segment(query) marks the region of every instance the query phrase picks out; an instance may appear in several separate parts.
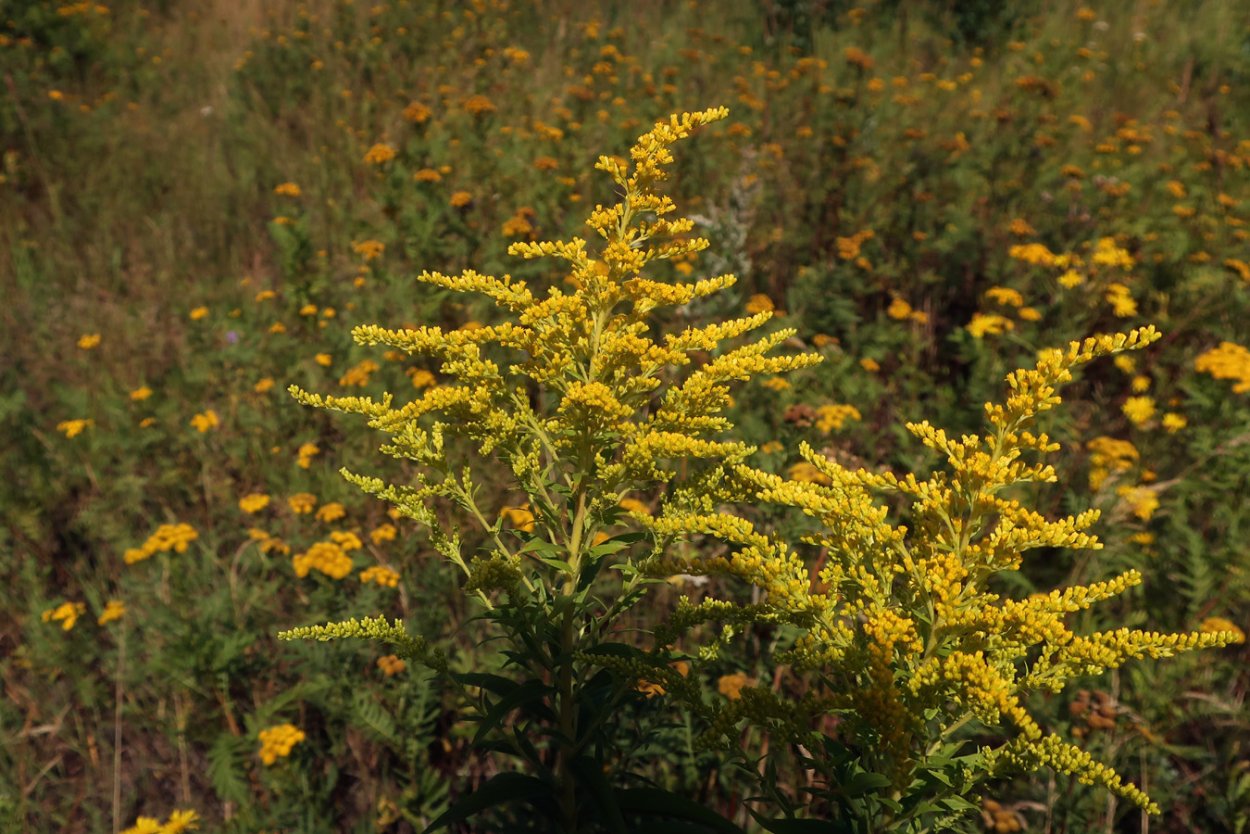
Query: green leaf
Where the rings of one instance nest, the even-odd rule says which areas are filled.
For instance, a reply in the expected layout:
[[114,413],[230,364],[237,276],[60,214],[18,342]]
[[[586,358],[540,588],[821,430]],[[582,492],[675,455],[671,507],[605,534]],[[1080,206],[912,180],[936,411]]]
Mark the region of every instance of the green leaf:
[[477,687],[492,692],[501,697],[506,696],[518,688],[519,684],[512,680],[501,676],[487,673],[460,673],[452,675],[453,680],[465,686]]
[[[656,788],[639,788],[617,791],[617,803],[624,814],[671,817],[699,824],[705,830],[727,834],[743,834],[743,830],[718,814],[703,806],[685,797]],[[651,828],[651,823],[647,822],[647,827]]]
[[207,755],[209,780],[220,799],[237,803],[245,803],[250,797],[250,789],[243,775],[244,764],[246,757],[252,746],[249,739],[224,733],[217,737]]
[[500,773],[488,780],[449,809],[426,828],[423,834],[427,834],[456,823],[461,822],[486,809],[506,803],[535,799],[552,794],[548,784],[537,778],[517,773]]
[[854,797],[866,795],[880,788],[887,787],[892,784],[891,780],[884,775],[865,771],[861,771],[854,774],[842,787],[841,791],[845,796]]
[[511,712],[519,707],[539,701],[554,691],[552,687],[536,679],[525,682],[507,696],[499,700],[482,719],[474,739],[475,744],[479,742],[492,730],[498,727]]
[[615,795],[604,774],[602,763],[584,756],[573,761],[573,771],[576,781],[584,786],[589,792],[599,813],[600,820],[612,834],[630,834]]
[[766,819],[756,818],[762,827],[773,834],[854,834],[854,827],[849,821],[843,820],[785,819]]

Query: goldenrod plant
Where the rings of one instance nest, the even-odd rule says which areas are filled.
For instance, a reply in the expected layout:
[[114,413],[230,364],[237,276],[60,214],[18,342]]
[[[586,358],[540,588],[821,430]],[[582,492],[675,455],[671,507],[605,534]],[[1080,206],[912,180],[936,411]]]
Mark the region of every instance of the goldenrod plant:
[[[1048,768],[1119,795],[1152,814],[1160,811],[1147,795],[1077,744],[1040,724],[1024,705],[1031,692],[1061,692],[1067,683],[1139,660],[1239,642],[1242,637],[1230,628],[1175,635],[1122,627],[1082,634],[1072,621],[1082,611],[1142,583],[1141,573],[1131,569],[1112,579],[1015,598],[1003,576],[1019,570],[1026,551],[1102,548],[1092,529],[1100,514],[1094,509],[1052,520],[1032,507],[1027,484],[1055,482],[1060,476],[1044,457],[1060,447],[1035,425],[1039,415],[1061,403],[1058,388],[1072,379],[1072,370],[1100,356],[1144,348],[1160,337],[1149,325],[1124,334],[1098,336],[1040,352],[1035,367],[1009,373],[1005,401],[985,404],[986,432],[957,438],[923,420],[905,428],[946,462],[926,477],[847,468],[804,443],[802,477],[786,479],[743,464],[646,524],[656,537],[658,556],[676,539],[692,540],[707,554],[709,538],[730,543],[729,554],[665,561],[664,570],[738,577],[762,592],[759,605],[744,609],[710,597],[694,605],[684,598],[669,628],[670,639],[704,622],[720,621],[731,629],[763,621],[792,625],[798,632],[788,650],[775,658],[797,675],[784,686],[760,685],[736,689],[730,698],[708,703],[690,687],[679,687],[710,720],[709,741],[734,744],[744,723],[795,743],[801,766],[815,776],[803,796],[783,796],[773,766],[760,767],[765,792],[802,817],[814,814],[836,824],[816,829],[765,823],[773,831],[921,832],[939,829],[976,807],[968,800],[980,781],[1011,771]],[[818,569],[787,541],[721,509],[748,496],[751,503],[790,506],[819,523],[801,542],[819,555]],[[907,523],[896,523],[878,495],[891,497]],[[960,730],[976,727],[979,746]]]
[[[1142,582],[1136,570],[1103,582],[1014,599],[1000,592],[999,576],[1019,568],[1025,551],[1040,548],[1098,548],[1094,510],[1052,521],[1027,505],[1019,485],[1058,480],[1043,457],[1059,446],[1033,425],[1077,367],[1101,355],[1142,348],[1159,338],[1151,326],[1041,352],[1035,368],[1009,374],[1006,402],[986,405],[987,433],[955,438],[923,421],[906,427],[949,465],[925,478],[847,469],[803,445],[806,477],[787,479],[750,465],[754,448],[729,436],[730,383],[813,365],[818,354],[771,355],[794,331],[780,328],[752,341],[725,344],[766,325],[772,311],[663,335],[653,332],[656,309],[690,304],[734,284],[730,274],[687,282],[653,278],[658,262],[685,259],[708,246],[662,191],[673,143],[728,113],[724,108],[671,116],[640,137],[626,160],[602,156],[595,167],[611,176],[620,199],[592,211],[587,223],[600,239],[512,244],[511,255],[562,260],[568,272],[541,291],[507,275],[421,273],[418,280],[456,292],[485,294],[502,320],[460,328],[359,326],[355,340],[439,360],[442,380],[411,402],[290,391],[304,405],[362,415],[389,437],[383,452],[416,465],[411,483],[397,484],[344,469],[345,478],[427,528],[432,546],[463,573],[464,587],[503,636],[513,678],[491,673],[453,674],[454,681],[481,691],[478,740],[524,760],[528,773],[501,773],[435,823],[447,825],[496,804],[523,799],[569,834],[599,826],[620,831],[630,816],[646,812],[706,818],[674,794],[622,789],[621,752],[612,750],[613,725],[624,700],[671,691],[710,721],[705,740],[729,742],[745,721],[795,744],[804,767],[820,776],[805,796],[783,796],[773,767],[762,767],[764,794],[784,803],[788,817],[827,818],[848,831],[923,831],[975,808],[968,796],[981,780],[1011,768],[1050,768],[1102,786],[1150,811],[1158,811],[1146,795],[1082,749],[1041,727],[1022,698],[1142,658],[1231,643],[1233,633],[1162,634],[1124,628],[1081,635],[1070,626],[1071,615]],[[708,703],[674,643],[708,622],[722,623],[720,642],[763,623],[798,628],[797,638],[779,659],[801,677],[802,686],[736,686],[730,699]],[[646,652],[620,633],[619,622],[655,581],[673,573],[730,575],[754,585],[756,604],[711,598],[681,604]],[[376,638],[445,674],[449,663],[397,623],[377,619],[290,630],[284,638]],[[732,507],[770,505],[794,508],[821,523],[799,543],[755,526]],[[511,506],[485,506],[478,484],[505,471],[518,498]],[[975,724],[1009,740],[959,756],[961,728]],[[907,508],[911,526],[893,523],[873,493],[895,494]],[[486,545],[469,554],[457,527],[468,519],[480,529]],[[654,549],[644,554],[630,521],[647,529]],[[823,567],[815,571],[798,546],[818,549]],[[705,547],[715,537],[731,549]]]
[[[383,452],[416,465],[412,483],[399,484],[345,470],[344,477],[427,528],[431,545],[463,574],[465,587],[506,639],[506,655],[520,680],[487,673],[455,675],[459,684],[482,690],[479,738],[526,761],[531,775],[500,774],[440,820],[451,823],[492,802],[525,798],[568,833],[586,830],[592,817],[616,831],[629,813],[656,812],[715,819],[715,815],[644,789],[613,792],[619,754],[606,746],[620,702],[637,696],[638,677],[620,668],[643,669],[642,653],[618,633],[617,623],[654,581],[630,558],[643,534],[629,531],[629,520],[647,517],[647,501],[658,493],[681,494],[744,463],[754,448],[727,436],[731,383],[816,364],[816,355],[772,355],[794,332],[781,328],[748,342],[735,341],[770,322],[770,311],[667,334],[654,333],[652,318],[656,309],[690,304],[734,284],[731,274],[687,282],[652,277],[661,262],[685,258],[709,246],[663,191],[673,143],[728,113],[722,108],[672,116],[639,137],[627,160],[601,156],[596,166],[616,184],[617,203],[596,206],[586,223],[599,239],[516,243],[508,251],[523,258],[551,257],[565,263],[567,272],[541,290],[506,275],[421,273],[418,280],[456,292],[484,294],[495,304],[502,321],[460,329],[356,327],[355,340],[438,360],[441,380],[413,401],[325,396],[292,387],[291,393],[305,405],[363,415],[389,438]],[[446,671],[446,662],[404,636],[402,626],[371,620],[289,631],[285,637],[375,637],[394,643],[404,655]],[[510,476],[510,492],[520,496],[513,506],[485,506],[479,483]],[[459,529],[467,520],[485,533],[485,550],[467,554]],[[459,510],[453,521],[439,515],[444,504]]]

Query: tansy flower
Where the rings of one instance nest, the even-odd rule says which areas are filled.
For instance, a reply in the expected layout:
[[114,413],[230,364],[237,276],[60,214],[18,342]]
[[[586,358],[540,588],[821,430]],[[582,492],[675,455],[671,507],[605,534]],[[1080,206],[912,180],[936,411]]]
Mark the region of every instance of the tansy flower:
[[1123,284],[1107,284],[1105,298],[1111,306],[1111,312],[1123,319],[1127,319],[1138,314],[1138,305],[1130,292],[1128,287]]
[[535,525],[535,518],[527,503],[519,507],[506,507],[501,510],[500,515],[503,519],[524,532],[533,532]]
[[339,379],[339,385],[345,387],[362,387],[368,384],[373,373],[381,368],[374,360],[365,359],[345,372]]
[[80,602],[65,602],[55,608],[45,610],[41,616],[42,622],[60,622],[64,631],[72,630],[76,623],[78,617],[85,612],[85,604]]
[[896,320],[905,320],[909,318],[913,311],[911,305],[899,296],[894,296],[886,311],[889,317]]
[[501,232],[506,237],[529,236],[535,229],[529,220],[535,214],[530,207],[521,207],[514,215],[504,222]]
[[329,367],[333,362],[331,355],[327,353],[319,353],[314,356],[314,361],[319,365],[325,367]]
[[253,387],[254,392],[261,394],[267,393],[269,391],[274,387],[275,381],[271,378],[265,377],[255,383]]
[[274,188],[274,193],[281,196],[300,197],[302,192],[300,186],[293,182],[285,182],[278,185]]
[[642,694],[649,699],[666,694],[666,690],[660,683],[646,680],[639,680],[635,687],[636,691]]
[[423,168],[414,173],[412,179],[417,182],[439,182],[442,178],[441,174],[436,170],[429,168]]
[[1117,495],[1122,498],[1137,517],[1144,521],[1149,520],[1158,508],[1160,503],[1155,490],[1148,487],[1136,486],[1123,486],[1117,489]]
[[814,426],[823,434],[827,435],[833,431],[840,431],[848,421],[858,421],[863,418],[857,408],[848,404],[825,404],[816,409],[817,418]]
[[1009,232],[1016,236],[1023,237],[1032,236],[1037,234],[1036,230],[1025,220],[1021,218],[1014,218],[1009,225]]
[[361,583],[368,583],[372,582],[384,587],[397,587],[400,577],[398,573],[384,566],[373,566],[361,572],[359,576]]
[[385,244],[377,240],[369,239],[353,243],[353,251],[362,257],[366,262],[374,260],[381,256],[385,249]]
[[1239,394],[1250,392],[1250,349],[1231,342],[1222,342],[1219,346],[1205,352],[1196,358],[1194,365],[1196,371],[1209,374],[1217,379],[1226,379],[1235,381],[1232,391]]
[[200,306],[193,309],[189,312],[189,319],[198,321],[206,318],[209,314],[209,308],[205,306]]
[[152,394],[152,390],[146,386],[141,386],[129,392],[129,398],[133,401],[142,401],[148,399]]
[[363,544],[359,537],[353,532],[347,531],[335,531],[330,533],[330,539],[342,549],[346,552],[362,549]]
[[250,514],[256,513],[268,506],[270,499],[269,495],[258,493],[251,493],[240,498],[238,502],[239,509],[244,512]]
[[1186,427],[1187,423],[1187,419],[1182,415],[1174,412],[1168,412],[1163,415],[1161,422],[1164,429],[1170,433],[1174,433]]
[[771,298],[764,294],[754,294],[748,300],[745,306],[745,311],[752,316],[763,312],[771,312],[775,310],[775,305]]
[[375,545],[379,545],[384,542],[393,541],[397,536],[397,528],[391,524],[383,524],[371,531],[369,535],[371,540]]
[[306,514],[311,512],[317,503],[317,498],[310,493],[298,493],[290,496],[287,500],[288,505],[293,512],[297,514]]
[[974,338],[981,339],[987,335],[999,335],[1014,328],[1014,322],[1002,316],[994,314],[983,314],[978,312],[974,314],[972,319],[965,328]]
[[330,523],[346,516],[346,512],[342,504],[337,502],[331,502],[322,506],[316,513],[316,518],[321,521],[326,523]]
[[387,677],[391,677],[405,670],[406,666],[405,661],[395,655],[387,655],[379,658],[376,662],[377,665]]
[[385,143],[379,143],[372,146],[364,156],[363,161],[370,164],[379,165],[383,164],[392,160],[396,157],[397,153],[394,147]]
[[989,288],[985,293],[985,297],[996,303],[1004,306],[1021,307],[1024,302],[1023,296],[1016,290],[1011,288],[999,286]]
[[122,618],[126,612],[126,608],[123,602],[119,600],[109,600],[97,620],[98,625],[102,626],[108,623]]
[[304,578],[314,569],[334,580],[341,580],[351,573],[353,563],[340,546],[332,542],[316,542],[305,552],[292,557],[292,565],[297,578]]
[[432,113],[431,109],[422,103],[415,101],[408,104],[402,112],[403,118],[408,121],[417,124],[423,123],[431,117]]
[[459,208],[465,207],[472,202],[472,196],[469,191],[455,191],[450,197],[449,202],[452,207]]
[[1146,396],[1128,397],[1122,407],[1122,411],[1129,420],[1136,426],[1140,427],[1149,421],[1156,414],[1156,407],[1153,398]]
[[873,68],[875,61],[871,56],[862,50],[856,47],[849,47],[844,50],[844,59],[848,65],[856,67],[862,71],[868,71]]
[[482,95],[473,95],[464,101],[463,106],[464,110],[472,115],[480,115],[486,113],[492,112],[496,109],[493,103],[490,99]]
[[204,412],[198,413],[192,417],[190,423],[199,433],[206,433],[212,429],[217,428],[220,424],[219,418],[215,410],[209,409]]
[[57,424],[57,430],[63,432],[67,438],[71,439],[79,435],[87,428],[93,425],[93,419],[75,419],[73,420],[63,421]]
[[749,679],[745,673],[740,672],[721,676],[717,681],[718,692],[730,700],[738,700],[741,696],[741,690],[749,683]]
[[86,350],[92,350],[99,346],[101,342],[101,334],[97,333],[81,335],[77,342],[78,349]]
[[866,371],[870,373],[877,373],[880,369],[880,364],[874,359],[870,357],[864,357],[859,360],[860,366]]
[[411,380],[414,388],[419,389],[433,385],[437,382],[434,374],[427,370],[414,368],[410,370]]
[[307,739],[305,732],[288,723],[267,728],[260,731],[258,737],[261,743],[259,754],[262,761],[266,766],[273,765],[280,758],[288,756],[294,745]]
[[628,512],[651,515],[650,509],[641,501],[635,498],[626,497],[621,499],[618,503],[620,507]]
[[303,317],[311,317],[316,315],[319,309],[316,304],[306,303],[299,309],[298,314]]
[[128,548],[123,555],[124,562],[129,565],[144,560],[157,553],[170,552],[185,553],[191,541],[198,539],[198,533],[191,525],[183,523],[160,525],[139,548]]

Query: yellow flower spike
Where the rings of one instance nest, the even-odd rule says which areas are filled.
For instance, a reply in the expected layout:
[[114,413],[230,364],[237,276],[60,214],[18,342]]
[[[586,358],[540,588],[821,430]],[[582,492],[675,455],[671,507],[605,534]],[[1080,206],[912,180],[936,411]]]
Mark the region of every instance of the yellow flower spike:
[[[1071,616],[1142,582],[1135,570],[1108,581],[1010,599],[988,590],[991,577],[1020,567],[1024,552],[1038,548],[1101,548],[1091,530],[1100,515],[1095,509],[1051,520],[1004,492],[1013,485],[1059,477],[1043,458],[1059,446],[1031,428],[1036,416],[1060,404],[1059,389],[1080,365],[1104,355],[1143,348],[1160,338],[1153,326],[1121,334],[1098,336],[1039,353],[1035,366],[1009,373],[1004,401],[986,404],[987,433],[955,437],[923,420],[906,426],[920,441],[940,454],[944,466],[926,478],[849,469],[803,444],[803,461],[785,478],[738,465],[732,481],[755,501],[793,507],[822,523],[822,529],[804,539],[826,556],[816,578],[795,554],[742,519],[722,513],[668,511],[646,524],[659,536],[679,539],[710,535],[729,544],[729,554],[682,562],[657,560],[656,575],[718,573],[741,578],[763,593],[757,619],[795,623],[801,633],[783,660],[799,671],[810,671],[834,693],[828,707],[837,709],[848,738],[869,730],[876,742],[861,751],[864,766],[906,787],[928,741],[918,716],[939,708],[943,727],[970,719],[1015,735],[1015,740],[989,752],[993,769],[1050,767],[1104,787],[1153,812],[1151,800],[1104,765],[1045,731],[1024,707],[1026,694],[1038,690],[1059,691],[1069,680],[1118,667],[1129,660],[1168,657],[1179,652],[1230,644],[1239,634],[1222,622],[1207,623],[1195,634],[1167,634],[1122,628],[1082,636],[1071,629]],[[1091,479],[1106,480],[1136,467],[1140,455],[1130,443],[1103,437],[1090,442]],[[709,600],[680,610],[674,627],[733,617],[734,610]],[[1119,493],[1141,520],[1158,507],[1155,489],[1122,484]],[[895,524],[876,494],[898,493],[910,503],[909,525]],[[728,710],[723,716],[748,717],[750,712]]]

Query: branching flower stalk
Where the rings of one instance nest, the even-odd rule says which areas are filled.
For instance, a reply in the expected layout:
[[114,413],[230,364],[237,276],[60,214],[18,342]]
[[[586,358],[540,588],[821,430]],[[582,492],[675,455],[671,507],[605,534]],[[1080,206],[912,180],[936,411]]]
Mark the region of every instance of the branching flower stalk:
[[[524,281],[467,271],[456,276],[424,271],[418,280],[456,292],[479,293],[493,301],[501,321],[472,329],[356,327],[352,335],[361,345],[381,345],[438,361],[443,382],[407,404],[361,397],[322,396],[292,387],[291,394],[304,405],[366,416],[370,426],[390,436],[382,451],[417,465],[413,483],[398,484],[344,470],[345,478],[427,528],[432,546],[464,573],[466,590],[476,595],[523,661],[543,704],[516,703],[528,721],[540,721],[546,704],[554,717],[554,761],[525,756],[534,770],[552,783],[564,831],[580,830],[579,761],[589,754],[594,734],[608,731],[611,717],[589,715],[585,689],[610,667],[617,702],[649,665],[639,656],[622,658],[619,643],[610,655],[595,653],[613,640],[613,624],[641,598],[650,579],[630,558],[638,534],[621,533],[623,523],[647,513],[620,507],[625,498],[680,492],[683,480],[721,479],[755,450],[750,445],[722,438],[733,426],[725,416],[731,383],[808,366],[820,357],[769,355],[794,333],[783,328],[746,343],[739,339],[768,323],[768,312],[658,336],[649,322],[658,308],[686,305],[732,286],[733,275],[676,283],[650,276],[660,261],[691,258],[709,245],[661,190],[673,158],[669,146],[728,113],[720,108],[670,117],[640,137],[626,160],[600,156],[596,168],[610,176],[620,197],[614,205],[596,207],[586,222],[599,239],[512,244],[509,253],[524,258],[553,258],[566,264],[563,279],[538,292]],[[481,506],[472,468],[452,461],[452,439],[466,441],[507,468],[526,505],[499,512]],[[457,506],[485,533],[486,551],[468,556],[457,532],[441,523],[432,506],[441,500]],[[294,630],[285,636],[377,636],[378,628],[352,630],[350,624],[311,634]],[[620,580],[599,582],[610,566],[619,571]]]
[[[1134,569],[1109,580],[1010,600],[992,589],[995,576],[1020,569],[1024,552],[1039,548],[1101,548],[1091,528],[1100,516],[1095,509],[1051,521],[1014,497],[1013,486],[1059,479],[1043,457],[1060,449],[1046,434],[1032,431],[1037,416],[1059,404],[1058,387],[1071,380],[1073,369],[1100,356],[1143,348],[1160,337],[1152,326],[1122,334],[1099,336],[1040,353],[1035,368],[1009,373],[1005,402],[985,404],[989,432],[955,439],[924,421],[906,427],[947,464],[925,478],[847,469],[804,444],[802,454],[820,475],[800,483],[739,464],[727,483],[684,508],[673,502],[647,525],[659,536],[719,537],[735,547],[728,556],[668,563],[667,570],[735,576],[766,592],[759,610],[749,618],[794,624],[801,634],[782,661],[811,676],[807,696],[792,701],[762,686],[742,693],[741,699],[710,709],[711,740],[729,742],[743,722],[772,729],[816,751],[808,764],[829,777],[827,804],[870,830],[921,831],[923,818],[958,809],[952,802],[985,778],[1010,769],[1052,768],[1108,790],[1155,814],[1159,810],[1146,794],[1074,744],[1043,728],[1024,706],[1023,698],[1039,690],[1057,692],[1075,678],[1101,673],[1133,659],[1155,658],[1236,641],[1233,633],[1168,634],[1123,628],[1083,635],[1072,630],[1069,617],[1142,582]],[[827,563],[815,578],[788,544],[715,507],[740,500],[745,490],[756,503],[795,507],[820,525],[804,541],[827,552]],[[733,610],[709,598],[696,606],[683,601],[669,629],[669,640],[700,623],[723,620]],[[970,723],[1011,736],[1007,742],[955,760],[955,731]],[[910,526],[892,523],[873,493],[894,494],[908,503]],[[873,801],[850,801],[842,790],[858,774],[882,788]],[[818,720],[832,714],[840,722],[834,739],[813,733]]]

